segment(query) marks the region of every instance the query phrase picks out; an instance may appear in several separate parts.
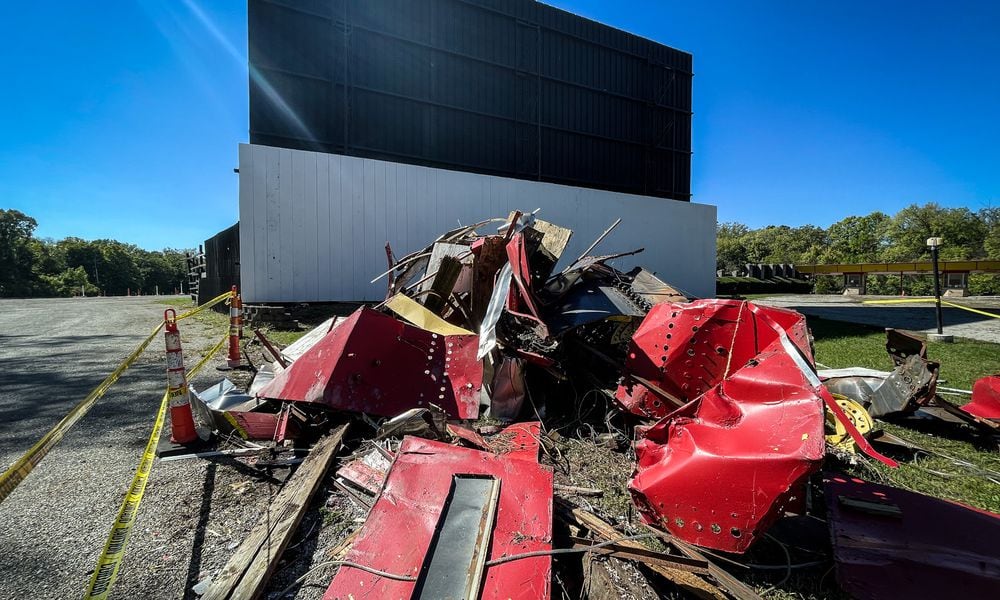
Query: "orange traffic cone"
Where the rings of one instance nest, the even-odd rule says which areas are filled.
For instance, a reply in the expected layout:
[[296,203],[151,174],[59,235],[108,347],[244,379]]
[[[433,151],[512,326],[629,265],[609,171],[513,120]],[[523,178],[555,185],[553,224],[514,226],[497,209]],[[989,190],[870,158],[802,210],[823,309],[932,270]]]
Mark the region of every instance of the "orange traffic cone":
[[168,392],[171,421],[171,441],[180,444],[187,444],[198,440],[198,436],[195,426],[191,409],[191,402],[184,364],[179,331],[176,322],[176,312],[172,309],[167,309],[164,313]]
[[234,284],[231,289],[232,295],[230,299],[230,323],[229,332],[228,359],[227,363],[229,368],[238,368],[240,365],[240,352],[239,343],[241,324],[241,303],[237,292],[237,288]]

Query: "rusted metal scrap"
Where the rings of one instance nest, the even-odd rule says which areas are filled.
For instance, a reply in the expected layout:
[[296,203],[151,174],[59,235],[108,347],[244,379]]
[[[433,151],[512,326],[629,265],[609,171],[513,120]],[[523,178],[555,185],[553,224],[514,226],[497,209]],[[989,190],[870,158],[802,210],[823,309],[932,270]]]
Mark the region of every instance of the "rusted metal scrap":
[[1000,515],[917,493],[877,484],[839,474],[828,476],[825,481],[825,492],[838,581],[844,590],[854,597],[863,600],[881,600],[886,598],[935,599],[944,598],[995,599],[1000,586],[1000,554],[995,546],[1000,534]]
[[918,354],[913,354],[901,359],[898,365],[879,387],[875,388],[870,397],[870,404],[867,408],[869,413],[875,418],[901,413],[910,413],[930,403],[935,398],[939,368],[938,364],[927,360]]

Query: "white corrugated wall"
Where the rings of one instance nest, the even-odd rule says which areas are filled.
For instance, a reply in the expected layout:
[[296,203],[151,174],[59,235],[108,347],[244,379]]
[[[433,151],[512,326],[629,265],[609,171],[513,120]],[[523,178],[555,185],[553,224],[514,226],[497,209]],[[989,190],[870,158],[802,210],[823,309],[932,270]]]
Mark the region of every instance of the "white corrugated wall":
[[623,271],[639,264],[657,273],[663,279],[699,297],[715,296],[715,206],[409,165],[383,161],[241,143],[239,150],[239,197],[242,294],[246,302],[299,302],[379,300],[385,296],[386,282],[369,283],[371,279],[388,268],[383,245],[390,241],[397,258],[426,246],[445,231],[494,216],[505,216],[512,210],[539,211],[538,218],[575,230],[565,257],[574,258],[619,216],[623,223],[596,249],[596,253],[607,254],[643,247],[645,252],[611,263]]

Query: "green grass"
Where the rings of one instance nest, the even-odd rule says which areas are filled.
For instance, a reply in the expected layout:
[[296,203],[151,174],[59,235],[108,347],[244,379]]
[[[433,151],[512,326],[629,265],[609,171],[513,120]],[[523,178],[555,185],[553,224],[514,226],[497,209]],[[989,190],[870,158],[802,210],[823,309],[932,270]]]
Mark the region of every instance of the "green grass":
[[307,330],[289,330],[269,329],[262,332],[270,342],[281,345],[283,347],[287,346],[299,339],[309,331]]
[[158,303],[177,308],[184,308],[186,309],[195,307],[194,301],[187,297],[183,298],[171,298],[159,300]]
[[[898,469],[891,469],[874,461],[863,461],[851,470],[858,476],[930,495],[954,500],[995,512],[1000,512],[1000,486],[957,465],[952,460],[938,456],[920,456],[917,460],[902,463]],[[815,338],[816,361],[832,368],[855,366],[889,370],[893,366],[885,350],[885,335],[883,330],[854,324],[811,318],[809,324]],[[1000,345],[959,338],[954,344],[930,342],[928,346],[928,358],[941,364],[940,376],[948,387],[969,389],[977,378],[1000,372]],[[1000,455],[995,451],[977,448],[970,438],[956,429],[941,428],[934,434],[887,423],[878,423],[887,431],[933,452],[969,462],[981,468],[1000,472]],[[963,403],[967,399],[959,396],[945,396],[954,403]]]
[[[200,311],[191,318],[210,328],[217,328],[228,327],[229,319],[228,315],[210,309]],[[172,298],[159,300],[158,303],[174,308],[179,316],[180,315],[196,307],[196,303],[188,297],[183,298]]]
[[[285,330],[266,328],[262,331],[270,341],[284,347],[294,342],[307,333],[309,329],[303,330]],[[207,309],[196,314],[193,318],[210,327],[223,327],[228,326],[228,318],[226,314]],[[195,302],[188,298],[171,298],[157,301],[161,304],[173,307],[180,314],[196,307]],[[251,331],[245,330],[246,335],[252,336]]]
[[[815,338],[816,360],[832,368],[852,367],[856,366],[890,371],[893,365],[885,349],[886,337],[883,329],[848,323],[813,318],[809,318],[809,325]],[[928,342],[928,359],[941,363],[940,378],[947,381],[946,386],[970,390],[974,381],[984,376],[1000,372],[1000,345],[992,343],[959,338],[955,343]]]

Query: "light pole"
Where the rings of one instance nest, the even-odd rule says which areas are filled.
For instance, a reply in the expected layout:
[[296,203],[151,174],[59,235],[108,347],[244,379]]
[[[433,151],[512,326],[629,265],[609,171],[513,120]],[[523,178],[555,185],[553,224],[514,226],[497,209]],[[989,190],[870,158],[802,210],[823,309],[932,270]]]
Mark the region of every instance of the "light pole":
[[940,279],[938,257],[938,250],[943,241],[941,237],[932,237],[927,239],[926,244],[931,249],[935,300],[937,334],[928,334],[928,339],[943,342],[953,342],[953,336],[943,334],[943,319],[941,302]]

